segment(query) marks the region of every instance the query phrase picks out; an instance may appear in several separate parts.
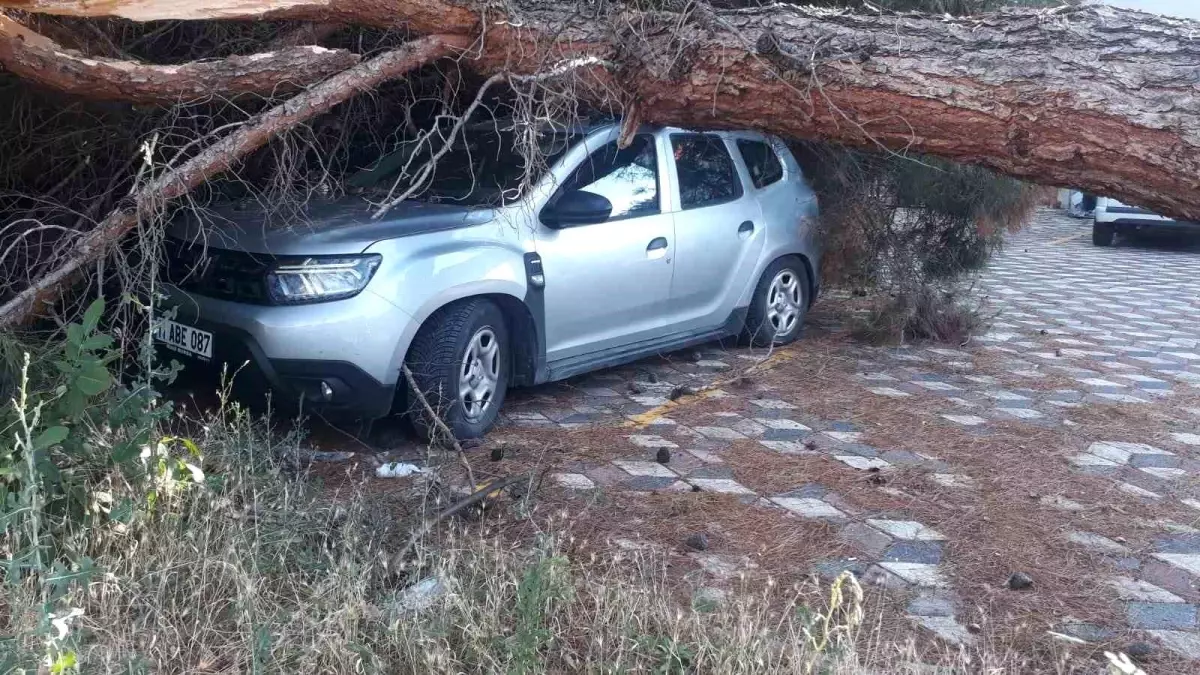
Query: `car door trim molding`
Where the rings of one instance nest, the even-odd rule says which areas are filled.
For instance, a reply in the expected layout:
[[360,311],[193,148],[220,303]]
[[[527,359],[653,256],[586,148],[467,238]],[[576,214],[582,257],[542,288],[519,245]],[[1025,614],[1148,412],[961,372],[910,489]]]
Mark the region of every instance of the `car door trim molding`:
[[685,348],[740,334],[745,324],[749,307],[735,309],[721,326],[714,329],[678,332],[657,338],[557,360],[547,364],[548,379],[554,381],[565,379],[579,374],[622,365],[661,353]]

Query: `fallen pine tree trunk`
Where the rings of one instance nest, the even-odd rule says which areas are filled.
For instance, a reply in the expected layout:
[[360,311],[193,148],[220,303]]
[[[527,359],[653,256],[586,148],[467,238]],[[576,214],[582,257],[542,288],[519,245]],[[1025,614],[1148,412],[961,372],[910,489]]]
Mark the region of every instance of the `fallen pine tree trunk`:
[[55,300],[59,288],[68,281],[83,267],[105,253],[111,245],[135,227],[142,217],[158,212],[167,202],[183,195],[212,177],[227,170],[252,151],[264,145],[274,137],[360,93],[369,91],[385,81],[399,77],[421,66],[442,58],[457,55],[471,43],[460,37],[434,35],[416,40],[347,69],[257,116],[178,166],[155,178],[131,196],[131,205],[114,210],[93,229],[77,238],[70,251],[64,253],[64,263],[36,281],[0,307],[0,328],[9,327],[27,320],[41,304]]
[[716,10],[705,4],[687,3],[678,11],[645,11],[613,2],[584,12],[574,3],[540,0],[519,4],[505,16],[459,0],[218,0],[206,3],[136,0],[95,3],[78,0],[0,0],[0,6],[72,16],[118,16],[135,20],[284,18],[408,29],[420,33],[452,33],[481,39],[473,67],[486,75],[503,70],[529,73],[566,58],[594,57],[614,67],[579,75],[593,99],[617,96],[621,105],[636,103],[641,121],[697,127],[753,127],[792,137],[821,139],[857,147],[926,153],[984,166],[1037,183],[1084,188],[1112,195],[1177,216],[1200,220],[1200,41],[1200,23],[1102,6],[1007,10],[974,18],[834,10],[786,5]]

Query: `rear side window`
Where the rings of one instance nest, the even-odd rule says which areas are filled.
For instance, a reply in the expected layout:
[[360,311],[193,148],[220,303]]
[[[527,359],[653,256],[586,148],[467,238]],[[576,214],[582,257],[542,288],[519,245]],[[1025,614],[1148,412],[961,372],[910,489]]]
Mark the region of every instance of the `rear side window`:
[[774,149],[767,143],[743,139],[737,141],[737,147],[745,163],[755,187],[760,189],[781,180],[783,176],[783,167]]
[[714,135],[690,134],[674,134],[670,137],[679,181],[681,206],[684,210],[713,205],[735,200],[742,196],[743,190],[731,157],[722,139]]

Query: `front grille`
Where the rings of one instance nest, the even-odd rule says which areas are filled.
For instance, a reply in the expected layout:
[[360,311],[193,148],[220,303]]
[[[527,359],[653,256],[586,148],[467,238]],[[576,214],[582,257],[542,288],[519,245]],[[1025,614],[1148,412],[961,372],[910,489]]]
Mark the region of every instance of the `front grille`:
[[254,254],[207,247],[201,242],[189,242],[168,237],[165,245],[166,255],[165,280],[186,291],[209,297],[252,304],[271,304],[266,287],[266,275],[275,259],[266,254]]

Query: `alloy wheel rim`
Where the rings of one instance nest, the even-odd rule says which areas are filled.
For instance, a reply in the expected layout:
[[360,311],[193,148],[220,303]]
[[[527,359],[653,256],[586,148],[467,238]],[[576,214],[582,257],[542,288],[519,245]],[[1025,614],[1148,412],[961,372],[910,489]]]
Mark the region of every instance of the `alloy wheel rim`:
[[494,330],[489,327],[482,327],[473,335],[465,351],[460,368],[459,387],[459,399],[466,417],[470,421],[478,420],[486,413],[494,401],[498,384],[500,368],[500,348]]
[[802,301],[802,293],[799,280],[796,273],[788,268],[777,273],[768,287],[766,300],[767,312],[767,319],[776,337],[788,335],[793,331],[797,324],[801,313]]

